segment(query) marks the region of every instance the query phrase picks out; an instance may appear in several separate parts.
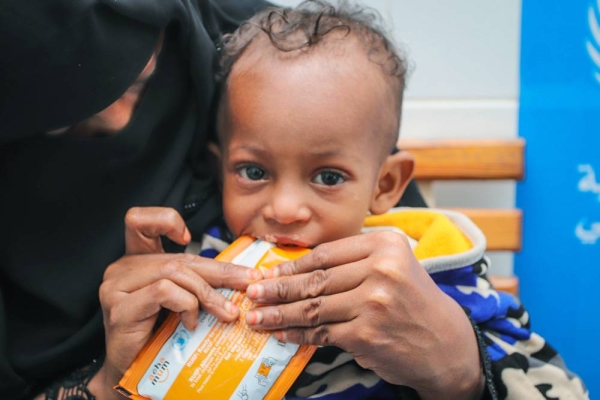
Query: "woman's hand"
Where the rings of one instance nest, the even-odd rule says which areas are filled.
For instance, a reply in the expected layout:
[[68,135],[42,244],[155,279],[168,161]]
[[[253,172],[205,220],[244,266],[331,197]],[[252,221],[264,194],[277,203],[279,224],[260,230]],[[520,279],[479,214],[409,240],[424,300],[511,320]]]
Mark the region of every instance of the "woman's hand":
[[479,399],[485,386],[475,334],[467,317],[459,305],[440,290],[415,258],[406,239],[394,232],[382,232],[369,233],[318,246],[309,254],[297,260],[283,263],[267,272],[265,280],[249,285],[246,295],[255,302],[268,305],[248,312],[247,321],[252,328],[276,330],[281,340],[302,344],[335,345],[351,353],[360,365],[375,372],[383,379],[394,384],[409,386],[417,390],[422,398],[443,399]]
[[153,208],[132,208],[125,217],[127,254],[108,267],[104,275],[104,280],[100,288],[100,300],[103,312],[106,340],[106,358],[103,368],[90,384],[90,389],[99,399],[108,398],[117,393],[111,390],[135,358],[137,354],[150,338],[159,313],[163,308],[180,313],[183,325],[189,330],[194,330],[197,325],[199,307],[223,321],[232,321],[239,317],[239,309],[214,289],[224,287],[245,290],[248,284],[262,278],[261,273],[256,270],[216,261],[189,254],[165,254],[159,237],[165,236],[182,245],[189,243],[190,235],[183,220],[175,210],[157,207]]

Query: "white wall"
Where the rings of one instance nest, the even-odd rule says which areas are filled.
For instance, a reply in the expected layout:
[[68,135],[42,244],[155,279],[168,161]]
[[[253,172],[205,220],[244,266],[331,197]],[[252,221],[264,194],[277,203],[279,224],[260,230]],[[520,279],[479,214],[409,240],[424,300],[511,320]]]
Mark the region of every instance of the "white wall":
[[[401,136],[408,138],[509,138],[517,136],[517,124],[518,108],[521,0],[436,0],[362,0],[363,4],[379,10],[398,44],[406,53],[413,68],[409,79],[405,97]],[[463,183],[446,182],[435,184],[433,189],[438,206],[513,207],[515,202],[515,184],[510,182],[488,183],[477,182]],[[492,253],[493,273],[510,274],[512,270],[512,254]],[[299,4],[299,0],[273,0],[278,4],[289,6]]]

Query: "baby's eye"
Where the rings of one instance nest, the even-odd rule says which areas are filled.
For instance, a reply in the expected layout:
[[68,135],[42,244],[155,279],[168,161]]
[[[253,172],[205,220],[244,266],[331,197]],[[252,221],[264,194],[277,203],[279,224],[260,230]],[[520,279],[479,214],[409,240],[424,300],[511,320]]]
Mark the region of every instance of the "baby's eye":
[[332,171],[322,171],[313,178],[313,182],[322,185],[328,186],[332,186],[340,184],[346,181],[345,176],[338,172]]
[[265,170],[257,166],[253,165],[246,165],[238,168],[238,172],[242,178],[254,181],[265,179],[266,175]]

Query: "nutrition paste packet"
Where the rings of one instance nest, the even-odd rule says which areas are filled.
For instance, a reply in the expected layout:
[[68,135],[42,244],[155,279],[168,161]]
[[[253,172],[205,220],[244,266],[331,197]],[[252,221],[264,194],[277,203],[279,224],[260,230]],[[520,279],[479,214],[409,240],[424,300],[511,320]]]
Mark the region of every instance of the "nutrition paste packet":
[[[236,322],[224,323],[204,311],[200,312],[198,325],[195,331],[189,331],[183,326],[177,313],[171,313],[138,355],[115,389],[131,399],[232,399],[241,400],[268,399],[281,400],[314,353],[315,347],[281,342],[268,332],[251,330],[245,323],[245,315],[252,305],[243,292],[223,288],[218,291],[241,309],[240,317]],[[293,248],[280,248],[271,243],[242,235],[215,259],[253,268],[267,269],[284,261],[295,259],[307,253],[309,249]]]

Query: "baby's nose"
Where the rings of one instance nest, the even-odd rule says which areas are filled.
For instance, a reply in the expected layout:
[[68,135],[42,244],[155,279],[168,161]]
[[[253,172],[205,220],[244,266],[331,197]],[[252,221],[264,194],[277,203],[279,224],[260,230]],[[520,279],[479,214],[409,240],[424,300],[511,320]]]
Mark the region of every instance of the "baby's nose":
[[292,190],[288,187],[274,192],[269,204],[265,210],[265,218],[275,221],[280,224],[285,225],[307,222],[310,218],[310,209],[305,199],[300,190]]

